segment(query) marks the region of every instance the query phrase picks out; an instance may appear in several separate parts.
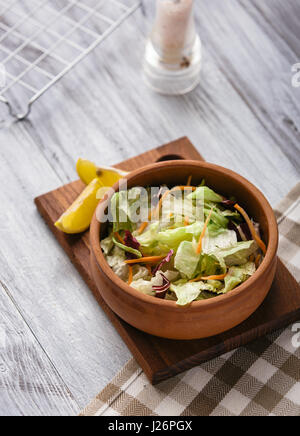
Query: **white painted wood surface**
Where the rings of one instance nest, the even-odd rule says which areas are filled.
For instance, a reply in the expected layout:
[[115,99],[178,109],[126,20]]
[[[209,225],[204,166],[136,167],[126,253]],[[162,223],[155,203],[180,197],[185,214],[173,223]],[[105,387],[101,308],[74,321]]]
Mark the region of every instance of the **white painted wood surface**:
[[[0,131],[0,236],[0,311],[0,415],[64,415],[75,414],[108,383],[131,355],[48,230],[35,209],[33,198],[76,178],[75,162],[79,156],[91,159],[102,164],[113,164],[186,134],[207,160],[228,167],[241,173],[261,188],[274,206],[300,178],[300,90],[291,86],[291,66],[300,61],[299,0],[272,0],[268,1],[224,0],[196,1],[197,25],[204,44],[204,61],[201,85],[191,94],[180,98],[159,96],[146,89],[141,78],[141,61],[146,37],[151,27],[154,1],[146,0],[143,8],[133,16],[100,48],[34,105],[31,117],[25,122],[9,125]],[[1,117],[5,117],[5,109],[0,106]]]

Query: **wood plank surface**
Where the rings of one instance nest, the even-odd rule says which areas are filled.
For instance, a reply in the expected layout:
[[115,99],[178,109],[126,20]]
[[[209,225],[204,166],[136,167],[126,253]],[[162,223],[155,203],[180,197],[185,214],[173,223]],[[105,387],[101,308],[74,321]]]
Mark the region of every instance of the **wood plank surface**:
[[7,415],[13,416],[22,414],[26,406],[26,415],[44,415],[46,409],[48,415],[56,415],[61,414],[71,416],[75,413],[78,407],[68,388],[60,376],[47,355],[26,323],[12,301],[9,289],[0,282],[0,310],[1,314],[0,327],[0,411],[7,410]]
[[[254,315],[241,325],[230,331],[212,338],[192,341],[175,341],[154,337],[139,331],[126,323],[113,313],[104,301],[93,281],[90,266],[89,231],[82,235],[66,235],[55,228],[54,224],[59,217],[81,192],[83,188],[81,181],[70,184],[37,198],[35,201],[39,211],[52,232],[90,288],[99,303],[148,377],[151,383],[155,384],[206,361],[217,357],[236,348],[295,321],[300,317],[300,287],[280,260],[275,280],[270,293],[264,303]],[[204,160],[186,137],[176,141],[127,161],[117,166],[125,170],[133,170],[154,162],[178,159],[189,159]],[[108,286],[103,282],[102,286]]]
[[[191,95],[170,98],[154,94],[145,87],[141,75],[141,65],[146,39],[152,27],[155,1],[148,1],[101,46],[61,82],[35,103],[30,118],[20,124],[8,119],[6,107],[0,104],[0,235],[0,280],[10,291],[9,297],[12,325],[18,326],[15,314],[19,312],[36,338],[36,353],[43,361],[45,352],[78,404],[77,412],[104,387],[129,359],[130,354],[81,279],[36,212],[32,198],[76,179],[75,163],[79,156],[106,165],[111,165],[144,152],[178,137],[188,135],[206,160],[223,165],[244,175],[263,191],[274,207],[300,179],[299,153],[299,104],[300,90],[291,86],[291,66],[300,61],[300,34],[298,30],[300,15],[298,0],[281,0],[259,1],[236,0],[230,1],[211,0],[207,2],[195,2],[197,28],[203,42],[203,68],[200,86]],[[56,397],[40,403],[26,401],[17,390],[0,403],[0,414],[54,414]],[[22,367],[27,358],[21,354],[13,372],[4,373],[1,395],[21,375],[29,386],[34,383],[35,370],[24,373]],[[2,46],[13,48],[13,37],[1,42],[0,63],[5,57]],[[0,0],[0,16],[2,10],[16,1]],[[30,8],[33,3],[19,0],[18,9]],[[14,345],[14,338],[8,335],[6,349]],[[45,45],[50,42],[49,35],[44,34]],[[24,342],[30,343],[30,338],[24,335]],[[57,414],[68,413],[63,407]],[[83,36],[77,42],[86,43]],[[75,403],[70,399],[70,411]],[[17,18],[10,14],[10,21]]]

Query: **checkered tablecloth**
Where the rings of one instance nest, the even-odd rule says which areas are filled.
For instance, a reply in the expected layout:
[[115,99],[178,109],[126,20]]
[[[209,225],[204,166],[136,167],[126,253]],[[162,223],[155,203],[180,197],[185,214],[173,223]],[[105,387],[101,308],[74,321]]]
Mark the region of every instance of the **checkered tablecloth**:
[[[132,359],[82,413],[82,416],[229,416],[265,416],[269,415],[284,416],[300,416],[300,335],[300,319],[298,323],[284,330],[278,331],[263,338],[164,382],[157,386],[152,386],[136,362]],[[278,207],[276,211],[280,232],[280,248],[279,255],[300,283],[300,182]]]

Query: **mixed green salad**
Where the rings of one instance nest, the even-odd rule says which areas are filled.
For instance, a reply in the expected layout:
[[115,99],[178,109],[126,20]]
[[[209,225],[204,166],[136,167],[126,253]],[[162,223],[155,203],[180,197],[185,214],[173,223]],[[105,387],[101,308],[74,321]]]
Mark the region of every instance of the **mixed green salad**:
[[171,189],[164,186],[153,194],[153,189],[149,188],[145,191],[141,187],[115,193],[111,201],[111,223],[109,227],[109,236],[101,241],[102,250],[109,265],[120,278],[141,293],[154,297],[174,301],[182,307],[196,301],[213,298],[231,291],[254,274],[262,261],[266,251],[266,246],[260,237],[260,228],[238,204],[234,198],[228,199],[210,189],[203,180],[200,186],[191,186],[191,177],[186,186],[176,186]]

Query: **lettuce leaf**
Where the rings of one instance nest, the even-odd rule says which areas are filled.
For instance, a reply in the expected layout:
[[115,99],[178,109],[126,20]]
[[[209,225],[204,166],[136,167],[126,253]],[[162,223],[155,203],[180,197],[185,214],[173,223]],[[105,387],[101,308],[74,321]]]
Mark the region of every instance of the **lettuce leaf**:
[[[148,295],[155,296],[155,291],[153,290],[153,286],[160,286],[163,282],[163,277],[160,271],[156,273],[156,275],[149,280],[144,279],[148,276],[141,276],[147,273],[145,271],[141,271],[139,272],[135,273],[133,282],[132,282],[131,286],[144,294]],[[170,281],[175,280],[178,278],[179,273],[174,271],[167,271],[162,274]]]
[[234,230],[224,230],[215,236],[210,234],[210,231],[208,231],[203,239],[202,244],[202,246],[203,252],[208,253],[212,253],[218,249],[223,249],[228,248],[237,244],[237,236]]
[[227,210],[220,211],[221,214],[226,217],[234,220],[238,222],[242,222],[243,220],[243,219],[239,212],[237,211],[230,210],[226,209]]
[[201,222],[197,221],[196,222],[188,226],[185,226],[185,231],[187,235],[191,234],[194,238],[198,239],[199,238],[204,226],[205,225]]
[[206,283],[207,287],[208,285],[207,291],[209,291],[213,293],[218,293],[223,287],[223,283],[221,281],[217,280],[208,280]]
[[187,197],[193,200],[197,200],[203,201],[203,199],[205,203],[208,202],[220,203],[223,201],[223,197],[216,193],[211,189],[205,186],[200,186],[202,187],[199,187],[191,194]]
[[112,234],[106,238],[101,240],[100,245],[105,255],[108,255],[111,251],[113,249],[114,245],[112,237]]
[[255,263],[251,262],[248,262],[248,263],[242,266],[236,267],[231,267],[229,270],[228,274],[225,279],[225,287],[223,291],[220,292],[222,293],[226,293],[232,290],[239,285],[244,282],[251,276],[256,272],[256,270]]
[[179,276],[179,272],[170,270],[168,270],[164,272],[165,277],[171,282],[173,282],[177,280],[178,280]]
[[158,236],[160,225],[158,221],[153,223],[148,226],[148,230],[140,235],[136,232],[132,233],[141,245],[142,250],[145,255],[162,255],[166,254],[167,255],[170,250],[170,247],[162,244],[158,241]]
[[220,281],[214,280],[209,280],[211,281],[203,282],[203,285],[204,283],[203,289],[197,300],[204,300],[217,297],[219,294],[220,296],[220,291],[224,289],[224,285],[225,284]]
[[150,279],[151,277],[147,268],[138,264],[133,266],[133,281],[136,281],[140,279]]
[[196,274],[198,276],[200,275],[205,277],[214,275],[218,275],[225,274],[227,270],[226,265],[222,257],[218,257],[215,255],[202,253],[201,255]]
[[223,233],[228,229],[221,226],[215,223],[211,222],[210,223],[208,226],[208,234],[211,236],[217,236]]
[[178,246],[184,241],[192,241],[194,237],[199,237],[203,228],[203,223],[199,222],[195,222],[194,224],[173,229],[170,229],[163,232],[159,232],[157,236],[157,241],[167,246],[171,249],[177,250]]
[[126,230],[133,231],[134,227],[132,222],[130,221],[129,214],[129,207],[127,199],[127,191],[121,191],[114,194],[111,200],[111,210],[113,225],[113,233],[118,232],[121,230]]
[[229,220],[229,219],[224,216],[218,208],[215,208],[213,204],[209,204],[209,207],[205,207],[204,210],[205,218],[207,218],[211,211],[211,208],[214,207],[214,208],[211,214],[211,221],[220,227],[226,229],[228,228]]
[[217,295],[211,292],[207,291],[203,290],[205,291],[202,291],[198,298],[195,300],[197,301],[208,300],[206,299],[216,298],[217,296]]
[[122,280],[126,281],[128,277],[128,267],[124,262],[126,259],[125,252],[121,249],[119,247],[115,246],[110,255],[106,257],[107,262],[117,276],[118,275]]
[[116,240],[114,236],[112,239],[114,244],[125,252],[132,254],[137,258],[141,258],[142,256],[141,252],[140,251],[128,246],[124,245]]
[[207,283],[201,281],[199,282],[188,282],[185,280],[181,280],[171,285],[170,290],[176,294],[177,300],[177,305],[185,306],[191,303],[196,300],[206,299],[215,296],[207,293],[215,293],[216,289],[215,284]]
[[191,242],[187,241],[183,241],[180,245],[177,252],[175,259],[174,265],[177,270],[185,277],[191,279],[195,277],[200,275],[205,277],[213,275],[218,275],[226,273],[226,265],[222,257],[217,256],[213,254],[209,254],[205,253],[197,254],[196,252],[195,245]]
[[190,279],[194,277],[197,271],[198,266],[200,258],[200,255],[196,253],[195,247],[192,242],[188,241],[183,241],[180,245],[176,254],[175,259],[174,265],[177,270],[183,275]]
[[159,223],[158,221],[148,225],[148,230],[147,230],[143,233],[140,236],[136,231],[134,234],[135,237],[140,244],[144,247],[151,247],[157,241],[157,237],[159,230]]
[[201,283],[197,283],[183,282],[184,283],[172,284],[171,285],[171,291],[175,293],[177,298],[177,302],[176,304],[180,306],[185,306],[191,303],[198,298],[201,292]]
[[131,283],[131,287],[135,288],[135,289],[144,294],[147,295],[155,296],[155,292],[154,292],[152,287],[152,283],[153,282],[142,279],[137,279],[139,280],[135,280]]
[[240,242],[233,246],[229,248],[220,249],[215,251],[216,256],[223,258],[227,266],[233,266],[246,264],[249,260],[249,257],[256,252],[258,247],[255,241],[246,241]]
[[136,229],[137,215],[143,221],[145,217],[141,217],[140,214],[148,214],[148,198],[146,195],[142,195],[143,191],[139,188],[135,187],[127,191],[126,190],[122,190],[114,194],[112,198],[110,207],[113,223],[113,232],[118,232],[121,230],[128,230],[132,232]]
[[174,217],[174,221],[183,223],[185,217],[189,217],[191,221],[195,221],[195,215],[196,209],[194,204],[192,200],[185,197],[183,199],[182,194],[179,198],[175,198],[171,196],[171,200],[163,203],[162,212],[162,223],[168,223],[170,220],[170,214],[172,213]]

